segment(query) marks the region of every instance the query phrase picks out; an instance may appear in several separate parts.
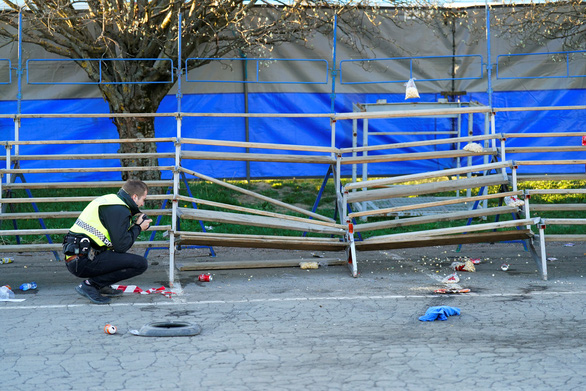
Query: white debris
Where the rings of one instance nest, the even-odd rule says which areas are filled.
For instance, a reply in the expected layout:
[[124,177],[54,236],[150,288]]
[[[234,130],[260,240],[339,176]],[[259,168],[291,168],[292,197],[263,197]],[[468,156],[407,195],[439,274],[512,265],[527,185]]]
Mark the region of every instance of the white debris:
[[483,152],[483,148],[480,144],[474,143],[469,143],[462,149],[466,151],[478,153]]

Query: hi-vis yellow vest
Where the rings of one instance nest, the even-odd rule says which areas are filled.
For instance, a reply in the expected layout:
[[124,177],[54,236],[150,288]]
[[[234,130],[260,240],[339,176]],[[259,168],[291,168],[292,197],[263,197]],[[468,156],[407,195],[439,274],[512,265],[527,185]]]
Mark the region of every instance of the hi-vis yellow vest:
[[104,246],[111,247],[113,246],[110,239],[109,233],[100,221],[99,214],[99,207],[106,205],[123,205],[129,207],[117,195],[112,194],[99,197],[94,200],[85,208],[69,231],[74,233],[78,233],[87,235],[90,238],[100,247]]

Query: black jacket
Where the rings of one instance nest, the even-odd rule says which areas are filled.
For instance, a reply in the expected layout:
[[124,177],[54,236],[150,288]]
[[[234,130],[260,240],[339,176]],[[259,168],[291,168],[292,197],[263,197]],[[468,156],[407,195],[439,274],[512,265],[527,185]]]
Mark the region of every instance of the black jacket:
[[138,207],[129,194],[121,189],[117,194],[128,206],[128,208],[122,205],[108,205],[99,207],[99,216],[100,220],[109,233],[113,247],[110,249],[117,252],[123,253],[129,250],[142,230],[139,226],[135,224],[131,226],[132,216],[141,213]]

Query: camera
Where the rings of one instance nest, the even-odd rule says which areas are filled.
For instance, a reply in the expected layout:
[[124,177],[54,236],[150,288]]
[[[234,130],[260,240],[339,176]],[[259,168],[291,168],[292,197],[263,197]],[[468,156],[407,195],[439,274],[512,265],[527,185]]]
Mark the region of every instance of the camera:
[[91,245],[90,239],[86,237],[85,237],[81,239],[79,243],[79,253],[83,255],[87,255],[89,253]]
[[141,224],[145,221],[150,219],[149,218],[146,214],[142,214],[142,219],[139,223],[138,220],[138,218],[136,224],[140,225]]

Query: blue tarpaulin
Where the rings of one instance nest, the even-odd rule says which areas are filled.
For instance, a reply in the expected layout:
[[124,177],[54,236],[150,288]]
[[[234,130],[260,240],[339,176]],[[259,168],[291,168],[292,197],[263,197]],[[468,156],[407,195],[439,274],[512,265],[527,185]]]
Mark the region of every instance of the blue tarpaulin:
[[[331,129],[329,118],[297,118],[249,118],[249,141],[263,143],[294,144],[330,147]],[[117,139],[118,134],[111,120],[106,118],[36,118],[22,120],[19,140],[60,140]],[[497,112],[496,119],[496,133],[526,133],[577,132],[586,128],[586,113],[582,110],[531,111]],[[331,95],[316,93],[254,93],[248,95],[250,113],[330,113]],[[586,89],[570,90],[497,92],[493,94],[493,105],[497,108],[575,105],[586,100]],[[241,141],[245,141],[245,118],[183,117],[181,137]],[[182,101],[182,111],[193,113],[244,113],[244,95],[240,93],[184,94]],[[102,99],[69,99],[65,100],[27,100],[22,102],[22,113],[108,113],[108,104]],[[322,177],[328,169],[325,165],[263,162],[250,162],[250,174],[251,178],[292,177]],[[369,120],[370,132],[408,129],[423,132],[454,130],[454,120],[442,118],[395,118]],[[456,159],[419,160],[396,163],[368,164],[369,177],[414,173],[456,167]],[[206,161],[185,159],[181,162],[185,167],[218,178],[246,178],[246,163],[239,161]],[[68,145],[33,145],[20,147],[21,154],[54,154],[57,147],[62,154],[89,153],[114,153],[118,151],[119,144],[72,144]],[[389,102],[404,102],[404,94],[336,94],[336,113],[351,112],[354,103],[373,103],[382,98]],[[88,180],[119,180],[120,173],[79,173],[31,175],[26,177],[29,182]],[[119,166],[119,162],[112,160],[30,161],[22,160],[21,168],[66,167],[98,167]],[[512,138],[507,141],[507,147],[558,146],[581,146],[581,137],[557,138]],[[584,158],[581,152],[549,154],[528,153],[506,155],[509,160],[540,160]],[[582,165],[524,166],[523,173],[584,173]],[[370,145],[436,139],[438,135],[420,134],[414,135],[384,135],[371,140]],[[352,120],[343,120],[336,123],[336,147],[352,147]],[[175,118],[156,118],[156,137],[176,137]],[[456,148],[455,144],[438,145],[369,153],[391,153],[426,152]],[[14,140],[14,120],[0,119],[0,135],[2,140]],[[189,151],[228,151],[243,152],[244,148],[235,148],[187,145],[183,149]],[[170,94],[159,107],[160,113],[177,111],[177,100]],[[474,135],[484,134],[483,114],[474,114]],[[463,98],[487,104],[487,93],[471,93]],[[15,113],[16,103],[9,101],[0,105],[2,113]],[[436,102],[439,96],[435,94],[421,94],[421,101]],[[170,142],[159,146],[158,152],[171,152],[175,149]],[[467,115],[462,115],[461,135],[467,135]],[[351,165],[342,166],[342,176],[351,175]],[[159,165],[174,165],[174,159],[161,159]],[[284,151],[254,150],[263,153],[284,153]],[[358,120],[358,131],[362,130],[362,121]],[[360,134],[357,139],[360,146],[363,140]]]

